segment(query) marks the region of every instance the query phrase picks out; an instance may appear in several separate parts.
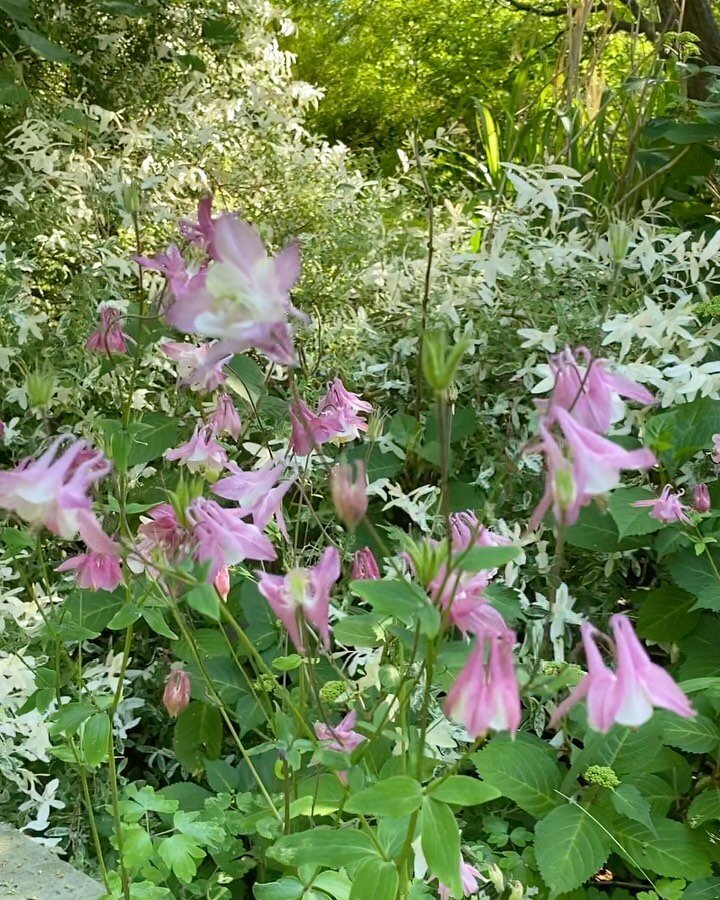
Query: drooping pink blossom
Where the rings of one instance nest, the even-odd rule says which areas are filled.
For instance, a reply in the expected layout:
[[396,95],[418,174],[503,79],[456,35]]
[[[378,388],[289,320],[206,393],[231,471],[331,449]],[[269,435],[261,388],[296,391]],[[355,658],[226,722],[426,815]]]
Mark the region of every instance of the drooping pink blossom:
[[227,463],[227,455],[225,450],[215,439],[215,428],[210,425],[197,425],[190,440],[176,448],[165,451],[164,456],[167,460],[176,461],[188,468],[190,472],[205,471],[219,474]]
[[555,377],[555,384],[549,403],[541,404],[541,408],[550,411],[559,407],[570,413],[579,424],[599,434],[606,434],[612,423],[622,415],[622,398],[632,399],[645,405],[653,404],[654,398],[651,392],[631,379],[608,371],[606,367],[607,360],[593,358],[587,347],[579,347],[574,352],[568,347],[551,359],[550,365]]
[[208,359],[215,346],[215,342],[196,345],[185,342],[166,341],[160,344],[160,348],[164,354],[177,363],[178,378],[180,385],[186,386],[191,390],[200,393],[208,393],[224,383],[227,377],[224,371],[224,366],[232,359],[232,354],[227,353],[218,360],[208,365]]
[[59,537],[70,541],[80,532],[89,528],[94,520],[88,491],[111,470],[111,465],[99,451],[90,450],[84,441],[69,438],[69,443],[63,453],[58,453],[65,438],[60,436],[38,459],[27,458],[11,470],[0,472],[0,507],[33,524],[42,524]]
[[289,540],[282,509],[282,501],[293,482],[292,478],[281,480],[285,470],[283,465],[279,465],[252,471],[243,471],[234,463],[229,463],[226,468],[232,474],[221,479],[213,486],[212,491],[218,496],[237,502],[242,515],[251,517],[254,524],[263,530],[270,520],[274,518],[282,535]]
[[445,700],[444,711],[447,716],[463,725],[473,739],[483,736],[488,730],[516,732],[520,722],[521,713],[519,692],[514,670],[512,650],[515,640],[515,633],[506,628],[501,634],[479,637],[466,664],[457,677]]
[[191,689],[190,678],[187,672],[181,668],[176,668],[171,670],[163,695],[163,704],[171,717],[177,717],[189,705]]
[[703,483],[699,483],[694,486],[693,493],[693,509],[700,513],[706,513],[710,511],[712,507],[711,498],[707,484]]
[[[354,730],[357,722],[357,716],[355,711],[350,711],[337,726],[331,726],[318,722],[314,723],[314,728],[317,739],[325,749],[351,754],[367,738]],[[337,775],[347,785],[347,772],[338,770]]]
[[243,520],[241,510],[223,508],[216,501],[203,498],[197,498],[191,502],[186,511],[194,557],[199,563],[210,562],[208,579],[212,584],[223,567],[237,564],[247,559],[259,561],[272,561],[277,557],[269,538],[256,526]]
[[213,242],[215,227],[215,220],[212,215],[213,197],[210,195],[203,198],[198,205],[196,222],[183,218],[178,223],[178,229],[183,237],[204,251],[211,257],[215,257]]
[[510,539],[497,534],[480,523],[474,512],[467,510],[461,512],[453,513],[450,517],[450,529],[453,550],[457,553],[461,553],[472,547],[489,547],[506,546],[511,543]]
[[683,490],[674,492],[671,485],[665,485],[659,498],[655,498],[633,502],[632,507],[647,507],[651,509],[649,516],[662,523],[667,524],[678,522],[691,523],[686,514],[688,507],[681,502],[681,498],[684,494]]
[[313,412],[302,400],[292,403],[290,411],[292,424],[291,449],[299,456],[307,455],[312,450],[331,440],[340,443],[345,443],[357,438],[367,429],[367,422],[360,414],[370,414],[373,409],[372,405],[346,389],[338,377],[327,385],[327,391],[318,404],[317,411]]
[[231,585],[230,580],[229,566],[223,566],[218,572],[214,579],[214,586],[218,594],[223,602],[226,602],[229,594]]
[[629,727],[638,727],[651,718],[654,706],[667,709],[687,719],[695,714],[684,693],[665,670],[651,661],[635,633],[629,619],[620,613],[610,618],[614,641],[615,671],[605,664],[596,645],[597,630],[588,623],[582,623],[581,632],[587,663],[587,672],[570,694],[558,707],[550,722],[555,726],[579,700],[587,699],[588,723],[593,730],[606,733],[615,723]]
[[328,547],[323,552],[317,564],[309,568],[297,568],[282,576],[258,572],[258,589],[267,600],[277,617],[282,621],[298,651],[302,652],[306,650],[300,625],[300,618],[313,625],[326,650],[330,645],[329,605],[332,586],[340,576],[340,555],[336,548]]
[[290,448],[299,456],[306,456],[314,449],[318,448],[333,438],[342,428],[338,417],[329,415],[321,416],[313,412],[304,401],[300,400],[293,403],[290,408],[290,415],[292,426]]
[[214,427],[216,434],[220,435],[227,434],[238,440],[241,430],[241,421],[238,413],[229,395],[223,391],[218,394],[216,405],[215,409],[210,420],[210,424]]
[[366,471],[364,462],[356,461],[354,465],[336,464],[331,468],[330,477],[330,483],[331,495],[336,513],[341,520],[348,528],[353,529],[361,522],[367,512],[368,504]]
[[127,342],[133,340],[122,329],[122,312],[114,307],[105,306],[100,310],[100,322],[98,328],[89,335],[85,348],[93,352],[112,353],[120,355],[127,353]]
[[[477,893],[480,889],[478,879],[483,879],[482,874],[473,866],[461,859],[460,864],[461,883],[464,897],[470,897]],[[439,900],[452,900],[453,896],[452,889],[439,882],[438,887],[438,892]]]
[[87,590],[101,590],[112,592],[122,583],[123,579],[120,557],[89,551],[66,560],[54,570],[59,572],[76,571],[76,583],[79,588]]
[[372,551],[369,547],[364,547],[355,552],[351,574],[351,578],[357,580],[373,580],[381,578],[380,570],[376,559]]

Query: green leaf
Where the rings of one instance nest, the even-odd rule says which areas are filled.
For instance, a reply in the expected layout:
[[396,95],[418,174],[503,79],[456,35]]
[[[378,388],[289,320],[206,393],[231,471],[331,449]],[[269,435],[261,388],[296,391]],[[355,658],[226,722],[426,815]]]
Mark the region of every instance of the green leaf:
[[397,869],[393,863],[372,857],[363,861],[358,867],[352,880],[352,887],[349,896],[350,900],[367,900],[371,898],[375,900],[395,900],[398,891],[399,877]]
[[716,900],[720,895],[720,877],[709,877],[690,883],[685,889],[682,896],[684,900]]
[[519,546],[502,546],[474,547],[460,557],[458,563],[458,568],[467,572],[477,572],[501,567],[516,558],[521,550]]
[[288,656],[283,656],[275,658],[272,663],[273,668],[275,668],[279,671],[291,671],[295,670],[301,666],[303,662],[303,658],[298,654],[291,654]]
[[[671,555],[664,561],[672,578],[678,586],[698,599],[695,608],[701,608],[720,609],[720,599],[715,588],[719,586],[715,570],[720,564],[720,549],[716,547],[707,549],[702,555],[697,556],[693,548],[687,548]],[[703,591],[711,589],[710,593],[701,599]]]
[[485,748],[471,757],[480,775],[488,782],[526,811],[537,818],[544,816],[564,801],[558,794],[563,778],[562,771],[550,754],[542,741],[521,739],[519,734],[515,741],[503,738],[493,738]]
[[422,820],[421,843],[423,852],[429,868],[439,881],[447,886],[453,894],[461,895],[460,862],[460,835],[454,814],[448,805],[427,796],[422,803]]
[[375,648],[381,646],[385,640],[380,624],[386,617],[376,614],[361,614],[359,615],[350,615],[333,623],[333,636],[337,642],[345,646],[368,648]]
[[100,764],[107,756],[111,731],[111,723],[108,714],[104,712],[98,712],[93,715],[84,723],[81,736],[81,751],[84,764],[91,768]]
[[190,772],[201,771],[205,758],[216,759],[220,756],[222,737],[222,722],[220,712],[217,708],[195,700],[179,715],[175,728],[173,742],[173,750],[180,763]]
[[501,796],[501,792],[493,786],[476,778],[460,775],[454,775],[435,785],[430,784],[427,789],[428,796],[453,805],[470,806],[481,804],[496,799]]
[[304,883],[298,879],[293,877],[285,877],[276,882],[261,884],[256,883],[253,887],[253,896],[258,900],[303,900],[305,893]]
[[350,585],[351,590],[372,606],[378,613],[396,618],[409,627],[417,616],[423,634],[431,638],[435,636],[439,627],[439,614],[436,606],[431,603],[427,595],[418,585],[399,579],[381,580],[353,580]]
[[646,441],[660,454],[663,463],[672,475],[682,464],[690,459],[698,452],[712,447],[712,435],[720,430],[720,402],[706,397],[702,397],[651,417],[645,425]]
[[94,592],[79,590],[70,595],[63,605],[64,625],[73,625],[88,631],[91,637],[97,637],[108,625],[123,604],[119,594],[98,591]]
[[210,786],[216,793],[232,793],[238,790],[240,783],[240,775],[239,771],[223,759],[213,760],[206,759],[204,762],[205,773]]
[[589,731],[586,737],[584,749],[574,757],[571,774],[579,774],[592,765],[610,766],[619,775],[636,772],[637,768],[637,760],[642,758],[645,769],[659,755],[662,749],[659,720],[654,719],[636,730],[616,725],[606,734],[597,734]]
[[101,0],[98,4],[100,9],[111,14],[120,16],[121,15],[131,18],[141,18],[148,15],[148,10],[140,5],[124,0]]
[[88,704],[76,702],[70,702],[62,706],[52,715],[51,722],[48,730],[51,736],[64,735],[67,737],[71,737],[77,732],[80,727],[94,712],[94,708]]
[[127,462],[130,467],[151,462],[161,457],[164,451],[176,445],[178,433],[178,423],[177,419],[158,412],[146,412],[133,427],[132,445]]
[[663,876],[690,879],[700,878],[711,874],[709,847],[706,836],[692,831],[681,823],[667,819],[653,820],[653,830],[640,823],[618,818],[609,829],[618,843],[614,845],[628,862]]
[[[12,106],[23,103],[29,96],[29,91],[21,84],[15,81],[10,73],[4,72],[0,72],[0,105]],[[15,531],[15,529],[8,528],[0,529],[2,533]]]
[[614,808],[618,813],[643,824],[652,829],[652,825],[650,813],[650,804],[642,795],[637,787],[631,784],[623,783],[618,786],[611,795],[611,801]]
[[160,635],[174,640],[178,637],[167,624],[162,610],[156,607],[143,607],[142,612],[143,619],[151,630]]
[[213,796],[207,789],[191,782],[178,782],[163,788],[157,793],[167,800],[178,802],[180,809],[188,811],[203,810],[206,800]]
[[690,719],[683,718],[673,713],[663,712],[657,714],[663,725],[663,741],[671,746],[676,747],[691,753],[708,753],[716,749],[720,741],[720,729],[711,719],[702,715],[697,715]]
[[675,792],[664,779],[654,774],[641,772],[629,775],[623,778],[623,784],[630,784],[636,786],[644,798],[649,802],[653,817],[663,817],[669,810],[676,799]]
[[49,61],[71,63],[75,63],[79,62],[78,58],[64,48],[58,45],[53,43],[38,33],[26,28],[17,28],[17,33],[21,40],[42,58]]
[[132,869],[138,870],[146,864],[153,854],[152,840],[145,827],[138,824],[122,825],[121,829],[123,848],[123,862]]
[[674,642],[691,632],[700,621],[700,613],[691,611],[695,603],[695,597],[672,585],[666,584],[654,590],[634,592],[631,599],[641,603],[637,624],[637,633],[648,640],[664,642]]
[[185,595],[185,599],[189,606],[196,611],[216,622],[220,620],[220,598],[213,585],[206,584],[202,584],[193,588]]
[[605,553],[614,552],[618,549],[619,537],[617,529],[611,516],[601,511],[597,506],[593,504],[583,509],[576,524],[566,529],[566,540],[570,545],[584,549]]
[[350,796],[345,805],[345,810],[350,813],[377,817],[382,816],[399,817],[409,815],[420,807],[422,800],[422,788],[416,780],[407,776],[398,775],[376,783]]
[[220,848],[226,837],[225,829],[217,822],[199,820],[200,811],[191,812],[180,810],[174,814],[173,824],[177,831],[189,837],[199,845],[215,849]]
[[203,859],[206,854],[191,838],[182,834],[175,834],[161,841],[158,848],[158,854],[162,860],[181,882],[190,883],[197,873],[197,861]]
[[610,494],[608,506],[611,515],[617,527],[620,539],[629,536],[651,533],[657,531],[662,527],[662,523],[653,518],[649,514],[652,510],[646,507],[633,507],[632,503],[643,500],[654,499],[654,493],[642,487],[617,488]]
[[0,9],[4,12],[11,18],[16,21],[28,24],[32,21],[32,12],[30,4],[30,0],[0,0]]
[[692,827],[696,827],[704,822],[714,820],[720,820],[720,787],[714,785],[708,790],[704,791],[693,799],[687,811],[687,816],[688,822]]
[[107,627],[112,630],[124,629],[141,617],[142,611],[132,602],[124,603],[108,624]]
[[580,886],[604,865],[610,851],[611,839],[599,824],[595,822],[585,810],[575,803],[553,809],[545,818],[537,823],[535,830],[535,851],[540,873],[548,887],[555,892],[571,891]]
[[284,836],[278,839],[266,853],[281,864],[297,867],[304,865],[318,865],[336,868],[359,863],[370,857],[377,856],[377,852],[369,836],[363,832],[353,829],[312,828],[312,830]]

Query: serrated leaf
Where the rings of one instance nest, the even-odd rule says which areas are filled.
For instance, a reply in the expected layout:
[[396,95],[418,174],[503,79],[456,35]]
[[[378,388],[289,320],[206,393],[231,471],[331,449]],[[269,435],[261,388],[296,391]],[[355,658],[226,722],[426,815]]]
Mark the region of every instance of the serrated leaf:
[[453,894],[461,895],[460,860],[460,835],[454,814],[448,805],[426,796],[422,804],[422,817],[421,846],[429,868],[441,883],[445,884]]
[[708,753],[714,750],[720,743],[720,728],[708,717],[701,715],[697,715],[690,719],[685,719],[673,713],[664,712],[658,713],[658,717],[663,724],[663,741],[671,746],[676,747],[691,753]]
[[652,825],[649,802],[642,795],[637,787],[631,784],[623,783],[616,788],[611,795],[611,801],[614,808],[618,813],[641,823],[652,829]]
[[662,523],[650,516],[651,509],[644,507],[633,507],[633,502],[654,499],[654,493],[642,487],[617,488],[610,494],[608,506],[611,515],[617,527],[619,538],[656,532],[662,527]]
[[710,861],[706,837],[691,830],[681,823],[667,819],[653,820],[653,830],[642,824],[619,818],[610,829],[622,850],[618,851],[631,863],[663,876],[690,879],[703,877],[711,873]]
[[232,793],[239,789],[240,783],[240,772],[226,761],[221,759],[215,760],[206,760],[204,762],[205,773],[209,784],[212,789],[218,793]]
[[399,817],[409,815],[418,809],[422,802],[422,788],[416,780],[407,776],[400,776],[391,777],[370,786],[350,796],[345,805],[345,810],[350,813],[377,817],[384,816]]
[[460,775],[454,775],[435,785],[429,784],[427,790],[428,795],[436,799],[453,805],[466,806],[473,806],[488,802],[501,796],[501,792],[496,787],[476,778]]
[[659,721],[654,719],[637,729],[632,729],[621,726],[615,726],[606,734],[597,734],[589,731],[583,750],[575,756],[570,774],[579,774],[592,765],[608,766],[614,769],[618,775],[634,772],[637,768],[637,760],[642,758],[645,768],[661,752],[660,727]]
[[691,612],[696,602],[695,597],[672,585],[666,584],[654,590],[633,592],[632,599],[641,603],[637,624],[637,631],[640,636],[652,641],[673,642],[678,640],[691,632],[700,620],[700,612]]
[[713,785],[710,789],[704,791],[693,799],[687,811],[687,819],[691,827],[696,827],[707,821],[716,820],[720,820],[720,789],[717,785]]
[[603,866],[611,850],[611,838],[591,817],[588,812],[575,803],[555,808],[535,826],[535,852],[540,872],[547,886],[554,892],[567,892],[579,887]]
[[566,530],[566,541],[573,546],[598,552],[614,552],[618,549],[619,539],[617,528],[611,516],[607,513],[602,512],[596,505],[591,505],[582,509],[577,523]]
[[371,898],[375,900],[395,900],[399,883],[399,877],[397,869],[394,864],[375,857],[371,857],[363,861],[357,868],[353,877],[351,890],[349,896],[350,900],[367,900]]
[[197,862],[205,857],[205,852],[190,838],[182,834],[175,834],[161,841],[158,847],[158,854],[163,861],[172,871],[181,882],[190,883],[193,879],[197,872]]

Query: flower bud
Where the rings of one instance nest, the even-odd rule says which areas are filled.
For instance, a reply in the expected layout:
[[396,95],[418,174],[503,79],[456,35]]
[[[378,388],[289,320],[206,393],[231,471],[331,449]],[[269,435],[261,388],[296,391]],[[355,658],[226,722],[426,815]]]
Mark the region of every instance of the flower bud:
[[168,713],[172,717],[176,717],[187,707],[190,701],[190,679],[187,673],[181,668],[171,670],[163,695],[163,703]]
[[29,406],[33,409],[41,409],[48,406],[54,393],[55,387],[55,381],[52,375],[40,370],[27,374],[25,387],[27,392]]
[[436,394],[440,394],[448,390],[455,375],[461,359],[468,347],[467,339],[462,338],[449,347],[447,334],[443,331],[435,331],[426,335],[423,342],[421,362],[424,378]]
[[629,246],[631,234],[629,226],[624,222],[614,222],[609,225],[608,232],[608,241],[611,261],[618,263],[625,259]]
[[588,784],[593,784],[611,789],[613,789],[620,784],[620,780],[612,768],[608,766],[596,765],[591,765],[585,772],[583,776],[585,780]]
[[136,214],[140,211],[141,199],[141,195],[140,188],[137,182],[133,181],[124,184],[121,191],[123,205],[126,211],[131,214]]
[[344,682],[337,680],[327,681],[320,689],[319,694],[320,700],[326,703],[333,703],[341,701],[347,696],[348,692],[347,686]]
[[355,553],[351,574],[352,579],[357,580],[371,580],[380,579],[381,575],[378,564],[373,553],[369,547],[363,547]]
[[523,885],[518,881],[511,881],[508,886],[510,888],[510,892],[508,896],[508,900],[523,900],[525,893]]
[[226,602],[230,591],[230,578],[228,566],[223,566],[218,572],[214,580],[214,586],[218,594],[223,601]]
[[700,513],[706,513],[710,511],[711,507],[711,500],[708,488],[705,483],[696,484],[693,490],[693,508]]
[[336,465],[332,467],[330,475],[330,483],[331,493],[336,513],[349,529],[354,529],[364,517],[367,510],[368,502],[366,490],[366,477],[365,466],[362,461],[356,461],[355,466],[355,477],[353,481],[353,468],[349,465]]
[[504,875],[500,868],[495,863],[490,863],[488,870],[488,877],[496,891],[500,894],[502,894],[505,888],[505,884]]

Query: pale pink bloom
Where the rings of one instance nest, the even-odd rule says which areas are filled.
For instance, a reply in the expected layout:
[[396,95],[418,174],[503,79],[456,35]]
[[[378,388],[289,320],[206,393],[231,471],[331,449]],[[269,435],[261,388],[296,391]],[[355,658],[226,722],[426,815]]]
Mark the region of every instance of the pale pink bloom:
[[212,216],[213,197],[210,195],[205,197],[199,202],[197,212],[197,222],[187,219],[181,219],[178,223],[178,228],[182,236],[206,252],[211,257],[216,257],[213,245],[213,240],[216,220]]
[[[162,273],[166,278],[171,294],[176,295],[189,291],[192,287],[204,282],[204,274],[198,273],[193,274],[186,267],[180,250],[172,243],[165,252],[160,252],[151,257],[144,255],[136,255],[133,260],[142,267]],[[167,301],[161,304],[163,311],[167,311]]]
[[588,723],[593,730],[606,733],[615,723],[629,727],[638,727],[651,718],[654,706],[667,709],[687,719],[695,714],[685,695],[666,671],[651,661],[636,635],[628,618],[620,613],[610,618],[614,638],[615,672],[605,664],[595,643],[596,629],[588,623],[582,623],[581,632],[587,663],[587,673],[566,699],[558,707],[550,721],[554,726],[581,699],[587,698]]
[[379,567],[374,555],[369,547],[364,547],[355,552],[351,574],[351,578],[357,580],[371,580],[380,579],[381,575]]
[[218,572],[214,580],[214,586],[218,594],[223,601],[226,602],[231,588],[229,568],[228,566],[223,566]]
[[186,465],[190,472],[205,471],[220,473],[228,461],[225,449],[215,440],[215,429],[210,425],[197,425],[189,441],[177,448],[165,451],[164,458],[173,461],[179,461],[179,465]]
[[268,561],[276,559],[276,553],[269,539],[254,525],[244,521],[240,510],[223,508],[215,501],[202,498],[197,498],[191,502],[186,511],[194,557],[199,563],[210,562],[208,579],[212,584],[222,567],[238,564],[246,559]]
[[646,507],[651,508],[650,516],[660,522],[666,524],[677,522],[691,523],[686,514],[688,507],[680,501],[685,491],[681,490],[674,492],[671,485],[665,485],[659,498],[637,501],[632,503],[632,507]]
[[244,471],[231,461],[226,468],[232,474],[219,480],[212,488],[213,493],[226,499],[236,501],[243,516],[249,515],[256,526],[262,530],[274,518],[282,535],[289,540],[282,509],[283,498],[293,483],[293,479],[279,481],[284,472],[284,466],[280,465],[253,471]]
[[[354,730],[357,720],[356,711],[351,711],[341,721],[338,725],[333,727],[319,722],[314,723],[314,728],[317,739],[326,749],[349,754],[367,739]],[[347,785],[347,773],[340,770],[336,775]]]
[[229,395],[224,391],[218,394],[216,407],[210,420],[210,423],[214,428],[218,435],[227,434],[238,440],[241,430],[241,421],[237,411]]
[[116,308],[105,306],[100,312],[100,326],[88,337],[86,348],[91,351],[106,353],[124,354],[128,351],[127,342],[133,340],[122,329],[122,312]]
[[453,550],[458,553],[465,551],[472,547],[484,547],[505,546],[511,543],[510,539],[497,534],[480,523],[474,512],[467,510],[450,515],[450,527]]
[[292,426],[292,432],[289,447],[299,456],[306,456],[312,451],[333,438],[341,429],[339,417],[330,415],[320,416],[313,412],[304,401],[299,400],[290,405],[290,415]]
[[166,341],[160,344],[160,348],[164,354],[177,363],[178,378],[180,385],[186,386],[191,390],[201,393],[208,393],[225,382],[227,377],[224,371],[224,366],[232,359],[232,354],[226,354],[216,361],[208,365],[208,359],[216,343],[204,343],[199,345],[183,342]]
[[330,486],[332,499],[336,513],[343,523],[353,530],[362,520],[366,514],[368,505],[366,472],[364,462],[357,461],[352,465],[335,465],[331,468],[330,477]]
[[569,348],[551,358],[550,365],[555,377],[555,384],[549,403],[540,404],[550,411],[557,406],[568,411],[579,424],[597,433],[606,434],[612,423],[622,416],[623,403],[620,398],[624,397],[648,405],[654,402],[652,392],[628,378],[609,372],[606,368],[606,360],[594,359],[587,347],[578,347],[574,354]]
[[[506,628],[502,634],[479,638],[466,664],[457,677],[445,700],[444,711],[447,716],[462,724],[473,739],[480,737],[490,729],[496,731],[508,730],[513,735],[519,726],[521,713],[519,692],[514,670],[512,650],[515,640],[515,633]],[[486,662],[486,645],[490,646]]]
[[[464,897],[470,897],[475,894],[480,890],[478,878],[482,879],[481,873],[473,866],[461,859],[460,864],[461,883]],[[452,900],[453,896],[452,890],[440,882],[438,885],[439,896],[439,900]]]
[[711,459],[715,464],[720,465],[720,434],[715,434],[712,436],[713,444],[713,448],[711,452]]
[[456,594],[449,608],[450,621],[465,635],[470,634],[480,636],[502,636],[505,632],[507,627],[501,614],[487,602],[487,598],[478,596],[471,592],[460,590]]
[[30,524],[42,524],[59,537],[69,540],[91,527],[94,517],[88,492],[112,467],[99,451],[91,451],[84,442],[70,438],[70,443],[62,454],[57,453],[65,438],[61,437],[54,441],[45,453],[37,459],[27,458],[11,470],[0,472],[0,508],[10,511]]
[[327,392],[319,402],[316,412],[312,412],[307,405],[301,400],[292,404],[290,411],[292,425],[291,448],[297,455],[304,456],[314,449],[331,440],[344,443],[359,437],[361,433],[367,430],[367,423],[359,413],[368,414],[373,410],[372,405],[346,389],[338,377],[327,385]]
[[138,532],[142,539],[150,545],[162,547],[169,559],[173,559],[185,542],[187,537],[185,530],[179,522],[171,504],[163,503],[152,508],[147,517],[143,517]]
[[87,590],[102,590],[110,592],[114,591],[123,581],[120,556],[91,552],[78,555],[65,561],[54,570],[59,572],[76,571],[76,582],[78,587]]
[[712,506],[708,486],[704,483],[700,483],[695,485],[693,492],[693,509],[700,513],[706,513],[710,511]]
[[163,703],[168,713],[172,717],[176,717],[189,705],[191,688],[189,675],[182,668],[177,668],[171,670],[163,695]]
[[297,649],[302,653],[306,649],[300,627],[300,617],[313,625],[325,648],[330,649],[329,605],[332,586],[340,576],[340,555],[336,548],[328,547],[323,552],[317,564],[309,568],[297,568],[282,576],[258,572],[258,589],[267,600],[274,612],[284,625]]

